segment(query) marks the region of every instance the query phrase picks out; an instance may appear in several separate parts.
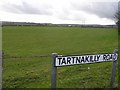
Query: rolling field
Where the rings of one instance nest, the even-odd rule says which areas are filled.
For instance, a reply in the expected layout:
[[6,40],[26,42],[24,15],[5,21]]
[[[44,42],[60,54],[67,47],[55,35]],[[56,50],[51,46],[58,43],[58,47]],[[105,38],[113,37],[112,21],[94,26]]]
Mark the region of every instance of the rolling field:
[[[114,49],[118,49],[118,39],[117,30],[113,29],[101,28],[91,28],[69,27],[48,27],[26,26],[18,26],[10,27],[6,26],[8,27],[3,27],[3,43],[4,58],[3,71],[3,88],[51,88],[51,74],[52,62],[51,53],[56,53],[64,55],[77,55],[86,54],[105,53],[109,53],[113,52]],[[112,62],[107,62],[103,63],[91,64],[82,65],[78,65],[62,67],[57,68],[57,87],[60,88],[108,88],[110,83],[111,72]],[[116,74],[115,87],[117,87],[118,77],[118,68]]]

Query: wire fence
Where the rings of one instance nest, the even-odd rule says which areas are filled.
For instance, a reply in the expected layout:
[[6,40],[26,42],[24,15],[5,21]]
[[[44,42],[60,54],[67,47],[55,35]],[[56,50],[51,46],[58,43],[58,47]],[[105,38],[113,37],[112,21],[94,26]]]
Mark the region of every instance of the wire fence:
[[[98,48],[100,49],[95,49],[83,50],[75,51],[63,53],[61,54],[67,56],[75,55],[88,54],[92,53],[93,54],[100,52],[101,54],[101,52],[108,53],[112,53],[110,52],[106,52],[109,50],[113,50],[110,48]],[[2,51],[1,50],[2,56],[4,59],[13,58],[22,58],[20,59],[25,58],[44,58],[51,57],[52,52],[51,54],[40,54],[28,55],[24,56],[20,55],[22,56],[19,55],[19,56],[11,54],[7,54],[6,52]],[[61,55],[60,52],[59,55]],[[55,53],[57,53],[56,51]],[[1,56],[0,55],[0,57],[1,57]]]
[[[9,78],[11,80],[10,84],[7,80],[9,80],[4,78],[4,87],[11,87],[9,86],[15,87],[15,83],[17,82],[19,86],[20,84],[22,88],[21,82],[22,84],[24,81],[26,85],[32,81],[33,83],[31,84],[34,84],[34,82],[39,82],[40,84],[39,88],[40,87],[42,87],[42,84],[45,88],[46,84],[46,80],[48,84],[48,87],[51,87],[51,67],[51,61],[48,59],[52,58],[51,54],[44,54],[40,55],[38,54],[22,56],[15,56],[15,55],[11,53],[12,54],[7,54],[6,52],[2,51],[0,52],[2,53],[0,57],[1,57],[4,59],[13,59],[14,63],[14,66],[12,63],[11,65],[15,74],[13,79],[11,78]],[[87,65],[84,66],[80,65],[73,67],[69,67],[57,68],[58,75],[57,76],[57,86],[60,87],[64,87],[64,84],[67,83],[68,85],[71,84],[73,85],[69,86],[66,85],[66,87],[75,87],[73,86],[82,87],[91,87],[90,84],[94,84],[93,86],[97,85],[96,84],[94,83],[99,82],[99,84],[97,84],[102,86],[100,87],[106,87],[110,84],[108,82],[110,81],[111,71],[111,62],[110,64],[104,65],[105,64],[94,65],[90,64],[89,66]],[[67,52],[62,54],[68,56],[71,55],[89,54],[91,53],[93,54],[94,53],[106,53],[108,51],[112,51],[112,48],[100,48],[96,50],[96,49],[83,50]],[[8,70],[7,72],[10,70],[9,67],[8,68],[9,64],[6,68],[5,65],[5,64],[8,65],[6,64],[8,63],[4,63],[4,70]],[[26,62],[21,63],[21,60],[28,59],[28,61],[30,57],[30,61],[26,63]],[[22,75],[23,76],[25,77],[24,80],[21,80]],[[16,66],[20,68],[16,70],[14,67],[16,67]],[[4,60],[2,61],[10,62],[12,61]],[[8,77],[11,76],[9,75],[13,76],[10,72]],[[22,71],[19,76],[19,72]],[[8,73],[4,73],[5,76]],[[105,82],[105,84],[102,84],[102,82]],[[39,58],[43,58],[41,59],[39,61]],[[106,78],[104,79],[99,79],[101,78]],[[14,61],[15,58],[16,61]],[[105,70],[102,69],[106,68],[105,69]],[[27,77],[24,76],[28,75],[27,76]],[[42,79],[43,81],[40,80]],[[37,80],[36,78],[37,76]],[[16,87],[18,87],[17,85]],[[30,64],[27,64],[28,63]],[[26,66],[27,65],[29,66]],[[24,67],[21,67],[22,66]],[[16,79],[16,82],[15,81]],[[98,80],[100,81],[97,81]],[[107,82],[106,81],[107,79]]]

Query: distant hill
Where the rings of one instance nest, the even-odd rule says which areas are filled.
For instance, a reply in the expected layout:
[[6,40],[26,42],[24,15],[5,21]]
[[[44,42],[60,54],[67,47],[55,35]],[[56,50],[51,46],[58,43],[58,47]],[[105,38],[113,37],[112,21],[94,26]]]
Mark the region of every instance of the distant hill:
[[52,23],[39,23],[27,22],[14,22],[2,21],[2,26],[41,26],[50,25]]
[[[34,22],[9,22],[9,21],[0,21],[0,23],[2,22],[2,26],[65,26],[65,27],[93,27],[93,28],[117,28],[117,25],[98,25],[98,24],[52,24],[52,23],[34,23]],[[0,25],[1,25],[1,24]]]

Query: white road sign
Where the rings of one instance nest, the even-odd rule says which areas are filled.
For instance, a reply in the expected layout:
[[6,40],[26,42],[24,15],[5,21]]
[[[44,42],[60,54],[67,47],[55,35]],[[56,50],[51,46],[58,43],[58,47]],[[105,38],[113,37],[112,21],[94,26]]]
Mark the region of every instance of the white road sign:
[[55,58],[55,66],[65,66],[69,65],[84,64],[94,63],[101,62],[105,62],[117,60],[118,56],[118,54],[117,53],[113,53],[111,54],[103,54],[89,55],[74,56],[59,56]]

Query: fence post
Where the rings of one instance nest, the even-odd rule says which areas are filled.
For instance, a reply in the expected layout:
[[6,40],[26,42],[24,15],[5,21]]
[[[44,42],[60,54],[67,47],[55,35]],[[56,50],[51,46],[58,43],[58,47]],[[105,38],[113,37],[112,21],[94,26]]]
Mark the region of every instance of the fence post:
[[57,71],[57,67],[55,67],[55,58],[59,55],[56,53],[52,53],[52,79],[51,86],[53,90],[56,90],[56,77]]
[[[112,66],[112,71],[111,78],[110,87],[113,87],[114,86],[115,76],[116,70],[116,66],[117,60],[114,60]],[[113,53],[118,53],[118,50],[115,49]]]
[[2,89],[2,56],[3,58],[2,50],[0,50],[0,90]]

